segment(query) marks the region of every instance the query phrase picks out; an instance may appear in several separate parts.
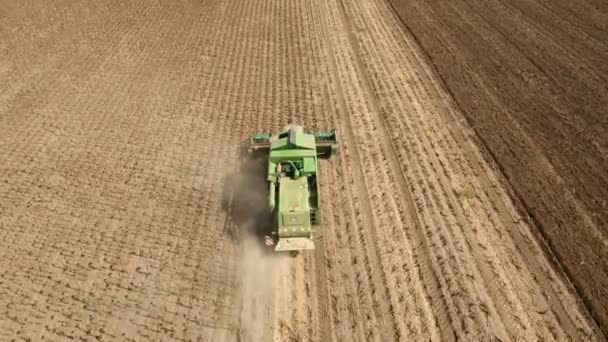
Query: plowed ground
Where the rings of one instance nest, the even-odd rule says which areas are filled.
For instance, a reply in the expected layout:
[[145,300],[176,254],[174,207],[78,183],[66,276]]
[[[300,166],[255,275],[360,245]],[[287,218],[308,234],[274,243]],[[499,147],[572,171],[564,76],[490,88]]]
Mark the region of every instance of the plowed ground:
[[446,1],[425,0],[415,1],[391,0],[394,8],[428,55],[466,116],[506,175],[526,207],[536,220],[559,260],[606,333],[608,328],[608,114],[608,4],[601,1],[539,0]]
[[[413,36],[387,1],[195,1],[175,2],[123,1],[87,4],[66,0],[54,3],[5,1],[0,6],[0,309],[0,339],[61,340],[339,341],[486,340],[603,340],[602,334],[543,244],[529,218],[519,210],[509,187]],[[315,251],[292,258],[264,252],[250,235],[260,228],[264,199],[261,167],[240,158],[240,144],[254,132],[274,131],[289,123],[298,123],[311,130],[336,128],[340,137],[340,156],[322,164],[324,226]]]

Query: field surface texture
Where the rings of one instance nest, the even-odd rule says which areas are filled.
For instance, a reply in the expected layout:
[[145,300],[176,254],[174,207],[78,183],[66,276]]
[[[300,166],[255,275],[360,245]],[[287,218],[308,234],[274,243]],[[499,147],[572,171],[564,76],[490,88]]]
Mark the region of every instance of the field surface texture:
[[427,54],[465,115],[481,138],[533,217],[575,286],[607,334],[608,328],[608,2],[593,0],[578,1],[564,0],[492,0],[420,1],[390,0],[395,10]]
[[[312,0],[109,1],[87,3],[66,1],[0,1],[0,340],[169,341],[605,341],[608,270],[606,263],[607,182],[606,59],[608,13],[598,1],[499,1]],[[313,130],[337,129],[341,154],[321,163],[323,228],[315,249],[293,258],[266,252],[253,237],[265,199],[264,168],[240,157],[240,146],[253,133],[275,131],[292,122]]]

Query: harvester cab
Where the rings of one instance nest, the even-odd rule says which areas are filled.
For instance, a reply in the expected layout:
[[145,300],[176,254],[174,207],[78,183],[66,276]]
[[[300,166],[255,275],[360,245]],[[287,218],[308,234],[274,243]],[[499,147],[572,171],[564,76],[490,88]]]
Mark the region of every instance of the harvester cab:
[[266,245],[274,246],[275,251],[296,251],[314,249],[313,238],[321,222],[318,163],[318,158],[329,158],[337,153],[338,149],[336,131],[309,133],[304,132],[302,126],[290,125],[277,134],[256,134],[251,139],[249,147],[249,153],[255,156],[267,158],[268,207],[273,217],[273,228],[265,238]]

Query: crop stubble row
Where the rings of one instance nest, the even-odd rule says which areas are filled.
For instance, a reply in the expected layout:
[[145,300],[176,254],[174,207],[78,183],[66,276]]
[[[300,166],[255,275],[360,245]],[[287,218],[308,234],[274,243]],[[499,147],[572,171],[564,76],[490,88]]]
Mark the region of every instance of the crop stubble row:
[[[58,63],[41,72],[37,88],[18,91],[6,106],[3,129],[20,132],[21,123],[30,123],[23,136],[4,134],[6,146],[19,147],[5,159],[4,186],[3,192],[12,196],[3,208],[3,226],[8,236],[17,228],[15,239],[4,239],[3,252],[17,256],[5,264],[4,285],[21,289],[5,296],[8,318],[15,313],[21,325],[8,321],[3,333],[55,340],[62,337],[97,336],[101,339],[166,336],[196,336],[205,332],[205,324],[225,325],[230,316],[220,304],[211,312],[204,312],[215,296],[225,298],[220,292],[233,282],[217,259],[228,250],[219,251],[214,230],[201,231],[198,226],[214,227],[214,216],[200,216],[201,205],[209,206],[206,210],[215,211],[217,190],[204,175],[222,164],[205,163],[203,157],[216,159],[212,145],[188,143],[213,134],[215,127],[205,127],[203,121],[195,120],[179,91],[191,78],[176,79],[171,63],[175,61],[160,47],[172,47],[169,36],[187,36],[183,26],[162,25],[160,32],[152,30],[153,22],[178,21],[175,17],[159,15],[189,9],[153,8],[139,4],[129,10],[116,5],[89,26],[66,27],[69,44],[60,45]],[[133,16],[131,29],[115,24],[126,16]],[[21,237],[26,231],[36,243],[31,246]],[[97,30],[104,34],[91,41],[87,34]],[[35,266],[31,269],[24,267],[29,257]],[[77,37],[69,30],[80,30],[83,34]],[[123,35],[114,35],[114,30],[125,30]],[[23,77],[19,67],[13,77]],[[111,30],[102,31],[106,24]]]
[[446,3],[434,1],[396,1],[391,3],[427,53],[466,116],[513,186],[526,208],[534,218],[572,281],[597,320],[606,329],[606,270],[605,256],[608,251],[606,240],[606,183],[605,170],[608,166],[605,111],[608,86],[605,61],[608,54],[605,23],[608,16],[606,5],[596,1],[458,1]]
[[[429,164],[429,159],[431,160],[430,165],[431,169],[426,170],[422,169],[419,174],[410,179],[410,184],[414,187],[422,182],[426,181],[430,183],[424,188],[420,189],[412,189],[415,200],[417,195],[417,191],[419,192],[420,200],[417,204],[419,211],[423,211],[419,215],[421,220],[430,220],[425,228],[432,229],[435,227],[439,227],[442,225],[448,225],[450,217],[443,212],[452,206],[441,203],[446,200],[443,198],[449,198],[450,196],[446,194],[441,194],[435,198],[427,199],[425,201],[424,197],[432,196],[432,194],[426,194],[427,189],[433,189],[441,186],[449,188],[453,186],[453,182],[441,185],[441,184],[434,186],[432,183],[433,180],[440,178],[442,173],[441,171],[437,172],[432,169],[433,165],[433,154],[439,154],[441,151],[441,146],[435,146],[429,147],[426,151],[418,152],[421,157],[415,158],[409,157],[410,164],[407,164],[408,169],[415,169],[419,165]],[[377,88],[375,89],[380,89],[380,91],[384,91],[389,96],[382,97],[378,102],[387,106],[381,109],[383,113],[396,113],[397,118],[404,113],[412,112],[407,110],[407,104],[401,104],[402,108],[396,107],[391,108],[389,104],[392,102],[397,102],[403,98],[403,96],[394,96],[395,94],[399,94],[402,89],[408,90],[408,88],[414,88],[412,82],[410,81],[407,87],[396,88],[393,93],[386,91],[387,86],[382,84],[382,80],[390,80],[392,75],[408,75],[408,70],[422,70],[418,67],[410,65],[402,69],[401,72],[397,72],[391,73],[388,69],[378,76],[380,77],[372,78],[371,84]],[[460,233],[460,236],[456,235],[455,236],[453,231],[451,235],[443,238],[443,245],[440,243],[441,239],[442,231],[434,231],[426,236],[433,238],[437,238],[437,242],[430,246],[429,252],[432,254],[439,253],[440,255],[437,259],[437,263],[434,265],[439,265],[440,268],[443,261],[441,258],[446,256],[441,256],[442,251],[444,243],[452,243],[456,244],[456,249],[458,253],[462,253],[462,247],[457,245],[473,240],[474,237],[470,236],[463,236],[466,232],[461,225],[460,229],[463,231],[455,233]],[[381,61],[383,60],[375,61],[370,57],[375,56],[386,59],[391,58],[391,51],[399,51],[399,49],[395,49],[395,46],[391,46],[389,45],[386,50],[381,50],[378,46],[372,47],[374,53],[370,53],[367,55],[369,59],[371,68],[374,66],[391,65],[394,69],[397,62],[394,61],[407,60],[407,56],[400,59],[396,58],[388,63]],[[433,137],[430,133],[428,137],[425,137],[422,133],[419,133],[425,129],[414,129],[410,132],[402,124],[400,125],[394,125],[396,134],[397,139],[400,137],[415,137],[422,141],[423,144],[433,143]],[[458,329],[454,332],[447,331],[445,326],[441,326],[442,331],[444,334],[444,338],[446,338],[445,333],[455,333],[459,334],[463,333],[479,334],[484,332],[483,324],[484,320],[480,320],[471,322],[472,331],[468,331],[465,324],[464,332]],[[468,310],[471,310],[471,305],[464,306],[464,305],[459,308],[457,302],[454,304],[445,304],[445,310],[456,310],[457,314],[452,314],[453,319],[457,317],[469,317]],[[536,318],[540,322],[530,329],[525,327],[520,330],[524,330],[522,334],[529,333],[534,335],[534,331],[542,333],[542,329],[544,325],[549,325],[550,329],[555,329],[556,323],[551,323],[546,320]],[[432,103],[438,101],[435,99],[430,99],[436,101],[429,101],[419,112],[420,122],[424,123],[430,121],[432,122],[428,114],[431,109]],[[380,37],[385,37],[390,36],[390,31],[386,32],[379,32],[378,36],[369,38],[367,42],[370,46],[375,42],[384,42]],[[446,274],[450,275],[450,271],[457,275],[463,271],[457,270],[451,270],[448,268],[441,268],[439,272],[435,273],[440,277]],[[516,312],[515,319],[522,319],[518,317],[524,316],[522,311],[513,311],[512,308],[503,309],[502,314],[504,315]],[[415,100],[419,101],[425,97],[425,93],[429,91],[423,88],[423,92],[410,97],[413,104]],[[447,286],[442,284],[442,287],[458,286],[459,284],[449,277],[443,280]],[[485,333],[500,333],[500,323],[490,322],[499,325],[497,326],[490,326],[489,331],[485,331]],[[407,146],[413,148],[417,146],[416,141],[410,141],[407,143],[401,143],[397,142],[396,146]],[[444,293],[442,297],[448,300],[454,300],[458,301],[459,299],[450,293]],[[463,267],[475,266],[475,259],[471,259],[462,263]],[[359,13],[355,12],[352,14],[352,18],[364,18],[365,11],[360,10]],[[437,207],[438,205],[443,206],[443,209],[439,208],[433,213],[428,213],[426,214],[423,212],[429,208]],[[483,303],[483,301],[478,299],[473,301],[472,305],[479,304],[483,306],[492,305],[492,303]],[[370,18],[367,27],[373,26],[373,23],[382,23],[382,20],[374,20]],[[491,213],[498,211],[491,207],[493,203],[486,204],[488,208],[483,208]],[[390,18],[390,11],[383,15],[375,17],[375,19],[382,18]],[[503,280],[518,273],[517,271],[511,275],[508,273],[503,273],[502,278]],[[485,279],[488,286],[494,285],[496,288],[496,284],[493,284],[493,280],[486,277]],[[516,335],[521,334],[511,326],[509,330],[512,334]],[[357,32],[370,32],[373,30],[346,30],[344,31]],[[484,217],[485,218],[487,214],[482,212],[472,216]],[[474,174],[473,170],[465,170],[464,175]],[[366,27],[365,24],[355,23],[355,27]],[[571,329],[565,333],[566,335],[574,333],[575,329]],[[470,182],[475,185],[481,181],[474,179]],[[447,171],[442,171],[449,175],[452,172],[448,166]],[[455,293],[458,293],[467,289],[462,289],[460,290],[451,290]],[[575,314],[574,319],[577,321],[581,319]],[[361,44],[361,50],[365,50],[365,44]],[[416,50],[411,48],[405,51],[415,52]],[[446,220],[442,222],[442,216],[448,216]],[[500,257],[504,258],[510,254],[506,253]],[[509,227],[510,222],[506,222],[505,228]],[[422,88],[426,85],[424,82],[420,82]],[[528,319],[532,322],[535,318],[533,316]],[[437,310],[437,315],[442,315],[441,311]],[[412,164],[411,160],[417,160],[417,163]],[[430,285],[428,280],[424,282],[427,286]],[[457,205],[457,202],[452,195],[452,199]],[[487,317],[484,322],[491,321]],[[466,276],[471,276],[469,273],[465,272]],[[498,294],[495,288],[494,296]],[[509,293],[510,296],[518,292]],[[349,6],[349,8],[355,8],[356,6]],[[375,73],[373,69],[370,73],[370,74]],[[425,138],[432,141],[424,141]],[[437,165],[442,163],[435,161]],[[452,166],[452,168],[458,167],[458,163],[456,166]],[[499,240],[493,243],[501,243]],[[540,250],[536,245],[536,251]],[[448,259],[453,260],[454,256],[453,256]],[[544,285],[540,284],[537,286],[541,287]],[[508,319],[502,319],[507,322],[508,322]],[[350,84],[354,84],[356,82],[350,82]],[[468,155],[469,159],[471,159],[471,155]],[[464,219],[462,223],[467,223]],[[432,259],[436,255],[431,255]],[[521,302],[526,302],[524,298]],[[481,310],[488,310],[487,306],[486,308]],[[364,56],[363,61],[367,60]],[[432,77],[427,76],[428,80]],[[479,251],[477,251],[479,260]],[[496,298],[491,298],[495,301],[496,301]],[[501,225],[499,221],[497,225]],[[533,286],[531,290],[535,290]],[[373,127],[368,130],[373,130]],[[390,120],[390,116],[387,120]],[[399,259],[403,261],[403,258]],[[467,297],[465,294],[463,297]],[[473,320],[474,318],[474,312],[473,314]],[[567,326],[565,329],[568,330]],[[404,132],[409,132],[409,134]],[[464,281],[466,284],[466,279]],[[454,325],[453,320],[452,325]],[[423,124],[422,128],[424,128]],[[474,330],[478,329],[478,331]],[[500,228],[499,233],[500,235]]]

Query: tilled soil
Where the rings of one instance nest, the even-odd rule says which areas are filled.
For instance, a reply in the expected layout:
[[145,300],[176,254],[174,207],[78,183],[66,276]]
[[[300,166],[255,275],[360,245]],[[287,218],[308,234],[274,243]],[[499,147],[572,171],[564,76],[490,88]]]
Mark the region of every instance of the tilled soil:
[[[0,109],[0,273],[0,338],[42,340],[91,339],[103,340],[299,341],[484,340],[599,340],[603,338],[572,288],[551,260],[528,217],[516,206],[508,184],[478,141],[477,135],[412,36],[386,1],[217,1],[165,3],[142,1],[84,4],[67,0],[55,4],[7,2],[0,5]],[[262,170],[240,159],[239,145],[253,133],[277,130],[287,123],[298,123],[311,130],[337,128],[340,139],[340,155],[322,164],[323,233],[315,251],[290,258],[264,252],[249,235],[261,223],[255,219],[264,200],[258,177]]]
[[538,1],[462,0],[450,1],[421,0],[417,1],[391,0],[395,10],[427,54],[460,107],[508,178],[525,206],[536,220],[559,260],[607,335],[608,333],[608,114],[608,4],[597,1],[542,0]]

